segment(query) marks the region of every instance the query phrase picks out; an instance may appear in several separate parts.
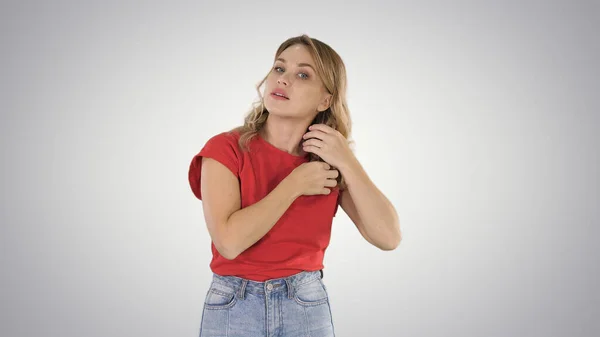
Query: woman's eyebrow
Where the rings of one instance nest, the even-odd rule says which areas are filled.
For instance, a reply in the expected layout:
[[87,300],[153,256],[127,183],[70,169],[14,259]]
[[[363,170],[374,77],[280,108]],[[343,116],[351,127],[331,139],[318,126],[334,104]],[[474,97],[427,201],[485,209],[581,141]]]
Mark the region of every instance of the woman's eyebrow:
[[[305,66],[310,67],[313,71],[317,72],[316,71],[312,65],[307,63],[299,63],[296,65],[301,66]],[[286,60],[282,58],[277,58],[277,60],[282,62],[285,63],[286,63]]]

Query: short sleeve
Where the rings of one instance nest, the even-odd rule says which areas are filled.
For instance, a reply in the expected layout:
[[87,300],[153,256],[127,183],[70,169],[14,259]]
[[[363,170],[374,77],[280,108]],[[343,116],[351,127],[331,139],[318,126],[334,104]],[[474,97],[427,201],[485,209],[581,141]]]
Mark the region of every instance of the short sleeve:
[[211,158],[218,161],[230,170],[235,176],[239,178],[240,159],[241,157],[239,148],[236,137],[230,133],[228,132],[216,135],[209,139],[199,153],[192,158],[189,168],[189,181],[190,187],[193,193],[198,199],[202,200],[201,191],[201,180],[202,158],[204,157]]

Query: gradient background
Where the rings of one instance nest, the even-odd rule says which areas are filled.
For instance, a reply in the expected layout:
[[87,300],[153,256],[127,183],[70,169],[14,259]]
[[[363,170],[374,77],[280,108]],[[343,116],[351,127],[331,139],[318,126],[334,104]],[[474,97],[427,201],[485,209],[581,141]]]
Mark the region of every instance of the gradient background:
[[0,335],[4,337],[197,336],[204,297],[210,281],[210,244],[200,204],[190,191],[187,180],[188,163],[209,137],[239,124],[256,95],[254,85],[269,71],[276,47],[290,36],[306,33],[331,45],[346,61],[349,79],[349,104],[355,124],[356,154],[374,181],[392,199],[400,215],[403,240],[396,252],[382,252],[367,243],[342,212],[335,220],[325,271],[338,336],[598,336],[600,332],[600,255],[598,251],[600,191],[599,173],[600,7],[597,1],[364,2],[351,4],[339,1],[258,2],[4,1],[0,7],[1,54]]

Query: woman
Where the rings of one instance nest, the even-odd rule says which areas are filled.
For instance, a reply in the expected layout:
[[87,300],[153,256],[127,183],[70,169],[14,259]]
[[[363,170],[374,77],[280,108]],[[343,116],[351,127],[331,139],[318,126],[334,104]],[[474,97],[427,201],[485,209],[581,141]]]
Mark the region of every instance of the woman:
[[[351,151],[348,140],[351,123],[346,101],[346,75],[344,62],[331,47],[319,40],[303,35],[286,40],[277,50],[273,67],[257,87],[260,100],[250,112],[241,127],[213,136],[191,162],[189,173],[190,186],[196,197],[202,200],[205,220],[211,239],[213,280],[206,296],[200,330],[200,337],[209,336],[335,336],[328,295],[322,280],[323,258],[330,239],[332,221],[340,204],[366,241],[383,250],[393,250],[399,245],[401,238],[398,217],[392,205],[371,181]],[[259,92],[264,83],[264,93]]]

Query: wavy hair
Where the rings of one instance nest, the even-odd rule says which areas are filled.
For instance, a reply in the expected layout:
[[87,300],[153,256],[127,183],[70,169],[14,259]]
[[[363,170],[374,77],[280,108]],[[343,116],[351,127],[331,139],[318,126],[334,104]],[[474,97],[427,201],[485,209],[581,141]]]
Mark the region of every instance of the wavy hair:
[[[330,106],[325,110],[318,113],[311,124],[325,124],[341,133],[346,139],[348,144],[352,144],[350,137],[352,124],[346,96],[347,80],[345,65],[338,53],[327,44],[319,40],[305,34],[298,36],[292,37],[283,42],[278,48],[275,54],[274,61],[278,58],[283,51],[292,46],[298,44],[305,45],[316,63],[316,71],[328,93],[332,95]],[[232,130],[240,133],[239,144],[242,149],[246,149],[249,142],[265,126],[269,113],[265,107],[260,89],[268,78],[268,73],[256,86],[259,99],[253,103],[251,108],[244,119],[244,124]],[[320,157],[313,153],[309,153],[309,161],[323,161]],[[338,181],[340,187],[345,188],[343,178],[339,174]]]

